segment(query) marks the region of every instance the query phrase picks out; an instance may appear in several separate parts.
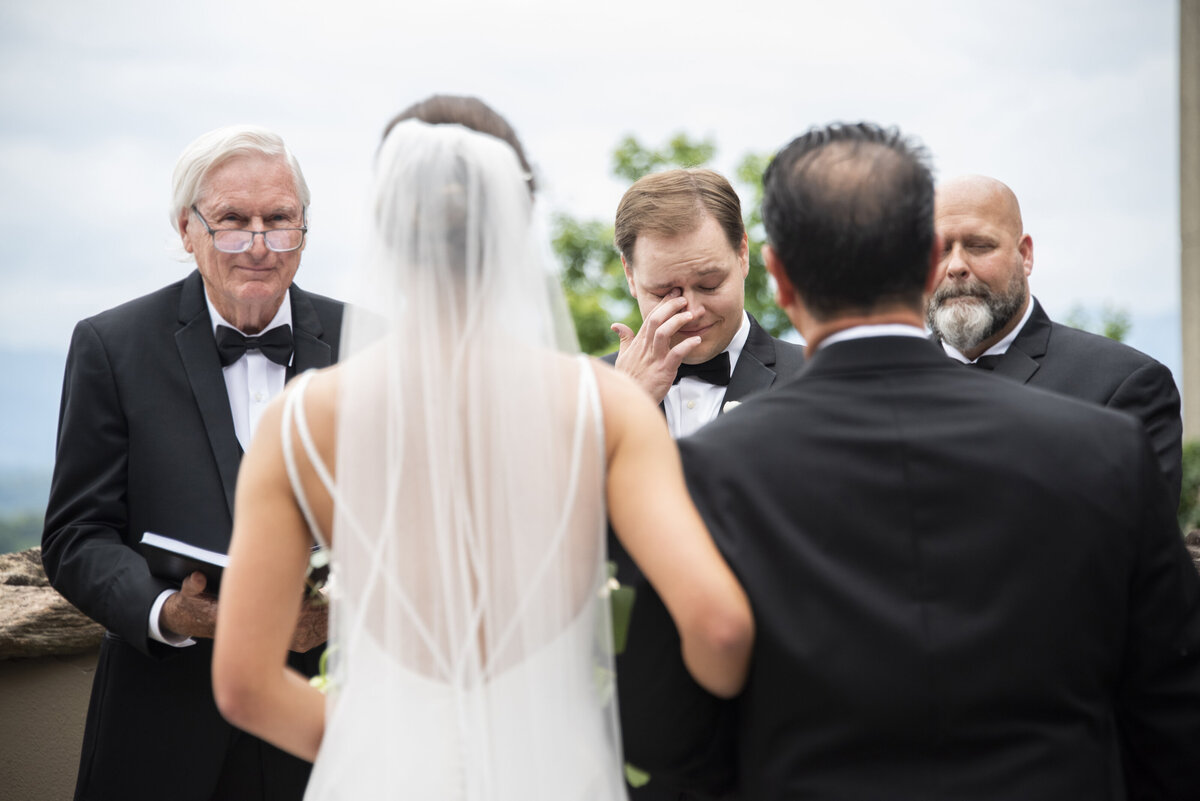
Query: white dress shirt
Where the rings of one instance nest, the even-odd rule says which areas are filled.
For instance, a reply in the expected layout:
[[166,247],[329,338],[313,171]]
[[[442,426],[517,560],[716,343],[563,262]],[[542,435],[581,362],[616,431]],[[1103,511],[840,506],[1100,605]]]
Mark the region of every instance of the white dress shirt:
[[[272,362],[258,350],[248,352],[235,362],[222,368],[234,424],[235,433],[243,451],[247,449],[267,404],[282,392],[286,379],[286,367]],[[149,632],[151,638],[172,646],[183,647],[195,644],[192,638],[170,638],[162,632],[158,624],[162,608],[166,600],[179,590],[167,589],[159,595],[150,611]],[[289,290],[275,316],[260,334],[283,325],[291,325],[292,319]],[[219,324],[238,330],[220,315],[205,293],[214,335]]]
[[[718,415],[727,387],[713,384],[688,375],[671,387],[663,401],[669,431],[674,438],[690,435],[714,419]],[[748,337],[750,326],[748,315],[743,311],[743,322],[726,349],[729,356],[731,376]]]
[[900,323],[885,323],[883,324],[867,324],[854,326],[838,331],[822,340],[816,347],[817,352],[828,346],[843,341],[885,336],[906,336],[922,338],[926,338],[927,334],[921,327]]

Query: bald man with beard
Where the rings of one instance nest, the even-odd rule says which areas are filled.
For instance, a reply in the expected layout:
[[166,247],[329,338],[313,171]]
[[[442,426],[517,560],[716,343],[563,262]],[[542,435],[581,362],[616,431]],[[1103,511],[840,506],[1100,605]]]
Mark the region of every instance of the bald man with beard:
[[963,176],[939,185],[935,201],[935,227],[943,242],[938,282],[927,308],[927,324],[948,355],[960,362],[1021,383],[1124,411],[1140,419],[1152,442],[1173,503],[1178,506],[1181,483],[1181,436],[1180,397],[1169,369],[1148,355],[1110,339],[1053,322],[1030,292],[1028,279],[1033,267],[1033,240],[1023,227],[1019,202],[1011,189],[1000,181],[984,176]]

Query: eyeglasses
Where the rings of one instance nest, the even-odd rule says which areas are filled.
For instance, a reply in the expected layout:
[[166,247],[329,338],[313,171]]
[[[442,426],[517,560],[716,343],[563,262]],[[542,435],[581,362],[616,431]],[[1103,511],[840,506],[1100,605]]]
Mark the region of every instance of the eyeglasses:
[[243,253],[252,248],[255,235],[261,234],[268,249],[274,252],[289,252],[297,250],[303,243],[308,227],[292,228],[283,228],[260,231],[254,231],[243,229],[213,229],[193,204],[191,209],[201,221],[212,238],[216,250],[226,253]]

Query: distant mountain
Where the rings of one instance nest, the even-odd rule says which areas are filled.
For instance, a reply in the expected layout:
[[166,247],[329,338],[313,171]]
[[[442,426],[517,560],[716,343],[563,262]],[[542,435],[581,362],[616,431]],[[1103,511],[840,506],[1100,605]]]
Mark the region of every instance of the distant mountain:
[[27,513],[43,514],[48,500],[51,472],[50,468],[0,468],[0,518],[21,515]]
[[4,388],[0,393],[0,471],[10,468],[49,470],[53,463],[58,412],[66,353],[57,351],[18,350],[0,348],[0,361],[5,375]]

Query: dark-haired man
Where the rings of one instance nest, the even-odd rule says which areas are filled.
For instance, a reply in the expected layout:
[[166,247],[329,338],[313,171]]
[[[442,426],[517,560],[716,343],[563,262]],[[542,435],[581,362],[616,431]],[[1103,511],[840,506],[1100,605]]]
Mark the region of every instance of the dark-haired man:
[[927,307],[927,323],[950,357],[1019,382],[1133,414],[1141,420],[1151,440],[1174,505],[1178,505],[1182,475],[1180,397],[1169,369],[1141,352],[1113,340],[1053,322],[1029,292],[1028,278],[1033,268],[1033,241],[1024,230],[1017,196],[1004,183],[985,176],[964,176],[940,184],[935,195],[935,227],[943,242],[938,283]]
[[[757,631],[750,676],[739,702],[735,759],[742,797],[758,801],[791,798],[988,801],[1093,798],[1200,798],[1200,582],[1179,536],[1160,471],[1140,423],[1125,415],[955,366],[923,333],[924,295],[936,282],[942,249],[934,236],[934,188],[924,153],[895,132],[862,123],[815,129],[784,148],[767,171],[765,187],[766,263],[778,284],[778,300],[807,342],[809,362],[800,378],[754,399],[679,444],[693,497],[752,601]],[[641,724],[658,727],[674,716],[697,725],[696,697],[682,694],[645,703]]]

